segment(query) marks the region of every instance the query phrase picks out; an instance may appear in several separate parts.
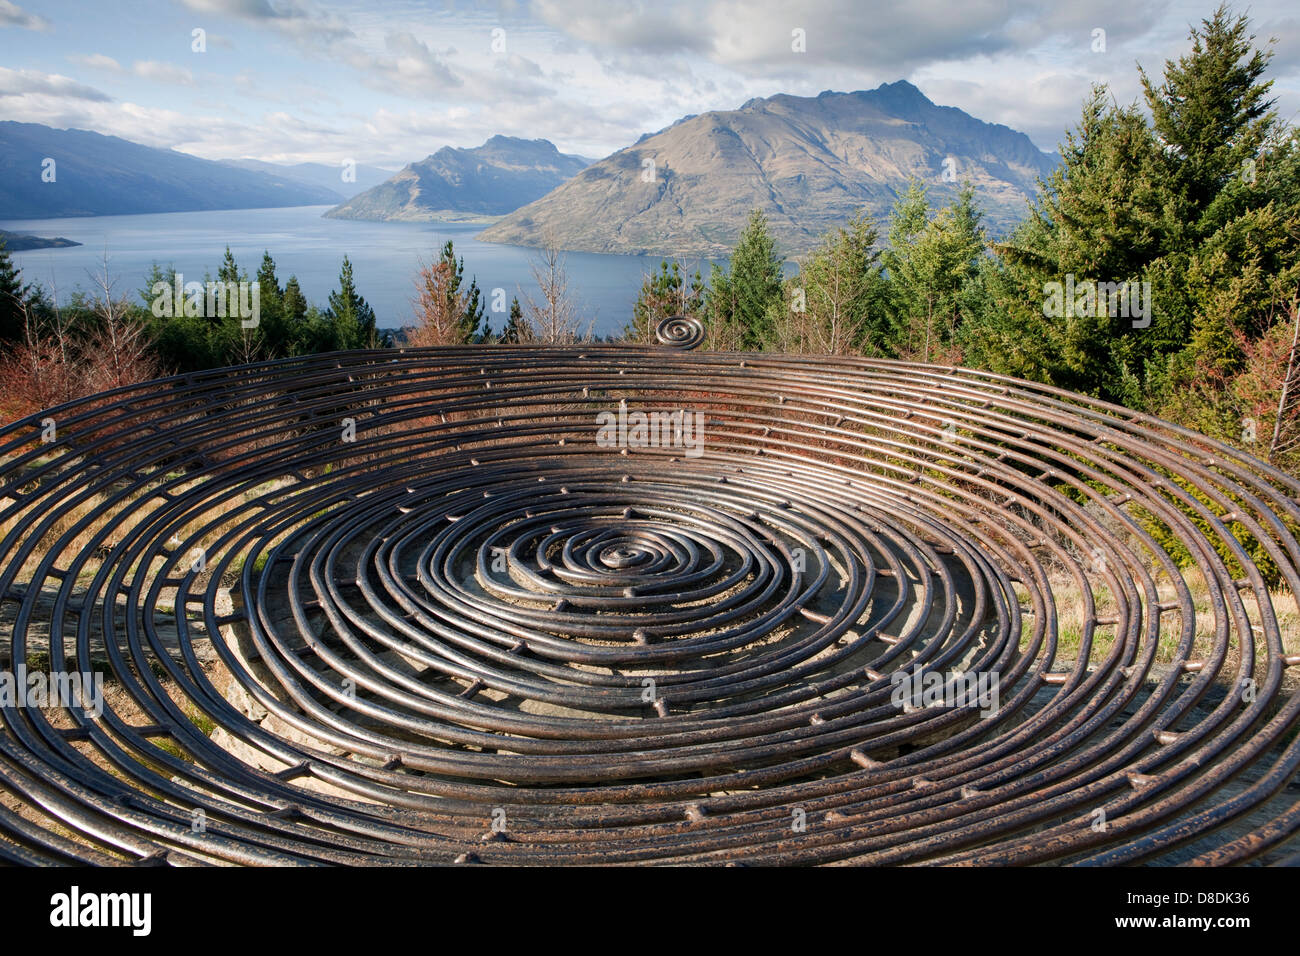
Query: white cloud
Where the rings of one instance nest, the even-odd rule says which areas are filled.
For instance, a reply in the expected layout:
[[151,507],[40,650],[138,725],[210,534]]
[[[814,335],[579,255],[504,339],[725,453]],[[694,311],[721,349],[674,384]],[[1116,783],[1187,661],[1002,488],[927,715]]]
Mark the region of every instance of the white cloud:
[[176,65],[159,61],[147,60],[134,61],[129,70],[114,58],[101,54],[92,54],[79,56],[69,56],[70,60],[86,67],[118,75],[130,74],[160,84],[190,86],[194,84],[194,77],[190,70]]
[[[713,45],[715,33],[702,10],[707,4],[667,1],[650,5],[634,0],[536,0],[530,10],[544,21],[573,38],[591,45],[597,52],[612,53],[617,50],[656,54],[674,54],[686,51],[709,53]],[[732,25],[738,30],[751,29],[762,21],[746,15],[743,22]]]
[[[112,98],[103,92],[75,81],[59,74],[49,74],[31,70],[16,70],[0,67],[0,98],[11,98],[35,95],[54,98],[107,102]],[[12,104],[6,104],[7,111],[12,108]]]
[[276,15],[266,0],[182,0],[185,6],[197,12],[252,19],[269,18]]
[[435,96],[462,85],[462,81],[428,45],[418,40],[410,32],[393,32],[384,37],[384,53],[372,54],[355,47],[344,52],[350,66],[362,72],[365,81],[370,85],[409,96],[422,97]]
[[158,61],[136,61],[132,67],[132,71],[135,75],[145,79],[165,84],[182,85],[193,85],[193,75],[189,70],[175,65]]
[[[1096,26],[1122,37],[1145,33],[1169,5],[1169,0],[1100,0],[1085,6],[1040,4],[1031,0],[971,0],[956,5],[949,0],[909,0],[905,3],[867,5],[849,0],[704,0],[665,0],[651,5],[635,0],[536,0],[529,9],[553,28],[586,45],[596,57],[612,61],[627,53],[672,56],[689,53],[751,75],[798,73],[840,66],[896,78],[930,63],[1023,50],[1056,37],[1072,37],[1085,49]],[[796,30],[803,31],[804,52],[792,49]]]
[[341,18],[311,5],[290,0],[279,0],[273,5],[267,0],[182,0],[184,6],[196,13],[230,19],[250,21],[271,27],[309,46],[325,45],[354,35]]
[[1300,73],[1300,18],[1290,17],[1267,22],[1257,31],[1259,35],[1258,42],[1266,43],[1271,39],[1277,40],[1268,47],[1274,53],[1269,67],[1279,74],[1294,76]]
[[916,83],[936,104],[956,106],[986,122],[999,123],[1026,134],[1042,149],[1053,151],[1055,146],[1064,141],[1064,129],[1078,121],[1083,101],[1095,79],[1087,74],[1031,70],[1024,73],[1004,74],[991,70],[985,73],[983,82],[945,78],[916,79]]
[[0,0],[0,27],[14,27],[42,32],[48,32],[52,30],[52,26],[48,20],[41,16],[29,13],[10,0]]
[[[446,145],[475,146],[494,133],[552,140],[565,151],[601,157],[688,114],[735,108],[751,97],[867,89],[905,77],[935,101],[1028,133],[1039,147],[1052,150],[1075,121],[1092,82],[1107,82],[1121,103],[1138,96],[1135,60],[1158,72],[1166,57],[1185,53],[1187,26],[1208,14],[1204,0],[1106,0],[1054,8],[1024,0],[912,0],[900,5],[831,0],[551,0],[445,5],[418,0],[180,0],[198,27],[232,37],[239,53],[168,63],[129,56],[156,56],[142,44],[104,47],[95,36],[71,62],[126,79],[132,96],[146,104],[112,102],[108,95],[63,77],[13,70],[0,76],[5,113],[47,123],[39,108],[106,132],[217,158],[267,153],[332,162],[341,157],[399,166]],[[1281,41],[1272,71],[1284,117],[1299,105],[1300,44],[1296,18],[1279,0],[1256,0],[1251,12],[1260,41],[1275,33]],[[179,126],[153,126],[163,106],[190,114]],[[1099,56],[1089,50],[1094,29],[1105,29],[1109,52]],[[509,52],[492,52],[492,30],[505,28]],[[791,51],[791,29],[806,30],[807,52]]]
[[115,59],[106,55],[96,53],[87,55],[69,55],[68,60],[90,68],[113,73],[123,73],[125,68]]

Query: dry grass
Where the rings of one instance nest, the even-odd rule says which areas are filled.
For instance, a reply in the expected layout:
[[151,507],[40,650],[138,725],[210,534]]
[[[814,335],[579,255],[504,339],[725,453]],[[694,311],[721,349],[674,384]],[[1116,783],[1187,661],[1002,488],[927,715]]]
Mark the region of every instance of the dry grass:
[[[178,474],[162,472],[127,506],[108,507],[111,492],[107,491],[90,496],[73,507],[58,509],[56,519],[20,570],[20,580],[29,581],[42,560],[53,552],[55,567],[65,568],[94,541],[105,535],[101,551],[82,566],[78,579],[93,576],[99,569],[108,549],[129,536],[142,520],[149,519],[156,508],[165,507],[170,503],[157,494],[164,482],[178,478]],[[295,479],[286,476],[245,490],[225,504],[208,508],[193,516],[176,533],[175,538],[182,541],[212,522],[204,537],[214,541],[237,526],[243,518],[226,518],[227,514],[237,507],[296,484]],[[31,516],[23,509],[0,524],[0,539],[16,528],[24,528],[31,524]],[[178,481],[168,488],[174,494],[182,494],[203,485],[203,480]],[[151,572],[163,570],[163,559],[155,559]],[[0,497],[0,509],[14,503],[11,497]],[[190,557],[178,554],[172,563],[187,563]],[[234,571],[243,566],[241,559],[232,566]],[[84,520],[85,525],[63,541]],[[133,575],[141,570],[137,565],[131,569]],[[32,485],[22,490],[31,491],[36,487]],[[206,578],[200,576],[199,583],[206,583]]]
[[[1058,619],[1058,658],[1076,660],[1080,653],[1086,618],[1083,592],[1076,580],[1064,575],[1052,575],[1050,583]],[[1196,569],[1186,569],[1184,575],[1192,600],[1194,619],[1194,642],[1189,657],[1194,660],[1206,658],[1213,651],[1216,622],[1210,591],[1203,576]],[[1300,654],[1300,607],[1291,592],[1279,590],[1270,593],[1269,600],[1281,631],[1284,654]],[[1180,612],[1170,611],[1162,615],[1155,659],[1157,663],[1170,664],[1178,660],[1177,650],[1183,624]],[[1116,629],[1108,625],[1095,628],[1089,660],[1103,660],[1114,646]],[[1114,595],[1108,587],[1098,581],[1091,589],[1098,617],[1105,618],[1116,613],[1118,606]],[[1252,591],[1241,591],[1242,602],[1249,620],[1256,626],[1261,619],[1258,601]],[[1158,584],[1159,601],[1177,601],[1177,592],[1172,583]],[[1255,631],[1257,660],[1268,655],[1263,634]],[[1028,649],[1033,622],[1031,617],[1025,624],[1020,649]],[[1023,606],[1028,603],[1028,591],[1021,585],[1015,585]],[[1231,618],[1227,623],[1230,636],[1236,634],[1236,628]],[[1230,662],[1236,662],[1235,637],[1231,637],[1234,648],[1230,653]]]

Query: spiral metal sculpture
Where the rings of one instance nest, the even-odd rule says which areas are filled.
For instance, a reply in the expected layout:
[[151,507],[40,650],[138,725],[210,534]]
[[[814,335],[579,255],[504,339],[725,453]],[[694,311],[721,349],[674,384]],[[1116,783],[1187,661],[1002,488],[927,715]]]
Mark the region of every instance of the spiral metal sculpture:
[[[0,429],[0,602],[9,667],[32,661],[37,635],[47,634],[50,673],[95,667],[111,678],[104,706],[3,703],[0,720],[0,858],[18,862],[455,863],[977,863],[1278,862],[1294,853],[1300,700],[1285,669],[1298,661],[1271,582],[1298,593],[1297,481],[1250,456],[1166,423],[1055,389],[962,369],[878,361],[597,346],[343,352],[161,380],[71,403]],[[699,328],[677,322],[660,332],[677,345],[697,344]],[[1077,606],[1078,634],[1067,635],[1059,618]]]
[[702,344],[705,338],[705,330],[702,322],[696,318],[677,315],[664,318],[656,327],[656,339],[661,344],[684,349],[693,349]]

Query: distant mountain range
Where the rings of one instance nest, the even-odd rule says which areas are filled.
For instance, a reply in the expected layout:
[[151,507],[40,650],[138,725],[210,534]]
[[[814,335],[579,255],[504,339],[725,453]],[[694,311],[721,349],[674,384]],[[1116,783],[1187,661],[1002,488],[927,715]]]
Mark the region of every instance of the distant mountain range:
[[84,130],[61,130],[37,124],[0,121],[0,220],[334,204],[343,197],[338,191],[302,181],[299,177],[261,170],[253,170],[202,159],[171,150],[153,148]]
[[279,164],[246,158],[220,161],[224,165],[262,173],[330,191],[336,195],[336,201],[346,200],[384,181],[392,175],[392,171],[377,167],[357,164],[349,172],[355,177],[353,181],[344,180],[345,169],[341,164],[336,166],[318,163]]
[[386,181],[358,195],[325,215],[336,219],[419,221],[499,217],[543,196],[590,164],[587,158],[561,153],[546,139],[532,140],[496,135],[477,148],[445,147],[418,162],[412,163]]
[[825,92],[815,98],[779,95],[751,100],[738,109],[687,117],[588,167],[545,196],[513,212],[478,235],[485,241],[537,246],[549,229],[563,248],[580,251],[722,256],[732,248],[751,208],[762,207],[784,252],[800,252],[864,206],[882,222],[912,176],[926,183],[933,203],[945,203],[969,179],[995,233],[1023,218],[1025,200],[1056,163],[1020,132],[973,118],[960,109],[935,105],[914,85],[901,80],[874,90],[849,93]]
[[[478,235],[485,241],[536,246],[551,232],[565,250],[715,257],[730,252],[752,207],[763,208],[784,253],[798,254],[863,207],[883,223],[912,176],[926,184],[934,204],[946,203],[966,181],[972,182],[992,232],[1003,232],[1023,217],[1026,200],[1056,163],[1019,131],[978,120],[957,108],[938,106],[906,80],[867,91],[800,97],[782,94],[750,100],[738,109],[688,116],[597,162],[560,152],[551,142],[495,135],[477,148],[446,147],[392,175],[374,166],[356,166],[355,182],[344,182],[341,167],[312,163],[278,165],[252,159],[212,161],[81,130],[60,130],[36,124],[0,122],[0,220],[331,204],[326,216],[343,219],[415,221],[497,220]],[[53,159],[53,181],[42,180]]]

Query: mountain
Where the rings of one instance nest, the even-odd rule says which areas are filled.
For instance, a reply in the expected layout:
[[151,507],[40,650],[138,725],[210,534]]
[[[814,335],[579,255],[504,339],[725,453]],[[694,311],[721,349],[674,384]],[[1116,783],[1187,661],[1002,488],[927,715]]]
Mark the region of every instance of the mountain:
[[280,177],[302,184],[329,190],[336,194],[336,201],[346,200],[384,181],[391,175],[391,171],[376,167],[357,164],[354,168],[355,181],[349,182],[343,179],[344,167],[317,163],[279,164],[244,158],[245,159],[221,160],[223,164],[242,169],[261,172]]
[[410,164],[387,181],[359,195],[325,214],[331,218],[416,221],[483,218],[504,215],[542,196],[585,168],[590,161],[582,157],[560,153],[553,144],[544,139],[530,140],[497,135],[475,148],[446,147],[418,162]]
[[29,234],[12,232],[0,229],[0,243],[9,251],[23,251],[36,249],[72,247],[82,244],[63,237],[45,238]]
[[[1046,175],[1056,163],[1019,131],[977,120],[959,109],[935,105],[914,85],[901,80],[874,90],[803,97],[782,94],[750,100],[737,110],[711,112],[685,118],[592,165],[539,200],[513,212],[477,236],[486,241],[536,246],[550,229],[562,248],[579,251],[718,256],[730,252],[752,207],[763,207],[783,252],[797,253],[813,246],[821,236],[864,206],[883,223],[894,201],[914,175],[926,183],[932,203],[946,203],[969,178],[986,213],[986,224],[997,234],[1019,220],[1038,177]],[[653,161],[653,177],[642,176]]]
[[[336,203],[340,193],[292,180],[287,176],[237,168],[166,149],[154,148],[84,130],[61,130],[37,124],[0,121],[0,220],[310,205]],[[44,181],[45,170],[52,170],[53,181]]]

